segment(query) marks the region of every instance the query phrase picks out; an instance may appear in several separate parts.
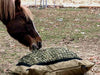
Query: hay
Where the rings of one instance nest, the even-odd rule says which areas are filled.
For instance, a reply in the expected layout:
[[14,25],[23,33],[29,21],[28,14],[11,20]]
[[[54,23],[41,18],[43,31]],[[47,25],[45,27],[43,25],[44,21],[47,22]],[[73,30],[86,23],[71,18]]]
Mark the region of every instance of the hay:
[[69,49],[63,48],[45,48],[47,49],[35,50],[34,49],[33,53],[31,53],[25,56],[20,59],[17,65],[19,66],[20,65],[28,66],[37,65],[46,65],[53,64],[58,62],[71,60],[74,59],[82,59],[78,57],[76,53],[73,52],[68,50]]

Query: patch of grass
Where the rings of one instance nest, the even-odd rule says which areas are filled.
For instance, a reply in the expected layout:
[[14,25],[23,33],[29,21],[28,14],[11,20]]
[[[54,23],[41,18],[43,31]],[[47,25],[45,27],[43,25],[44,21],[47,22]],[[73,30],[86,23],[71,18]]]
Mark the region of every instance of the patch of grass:
[[0,22],[0,31],[5,31],[6,29],[2,22]]
[[[63,38],[68,37],[75,39],[74,41],[77,41],[75,40],[79,41],[79,39],[84,39],[85,36],[90,37],[90,35],[94,35],[95,37],[95,34],[92,34],[98,31],[99,29],[100,28],[96,27],[93,26],[97,25],[98,22],[95,21],[99,18],[98,16],[99,12],[97,10],[98,14],[94,12],[91,13],[91,11],[94,9],[90,10],[88,9],[72,8],[63,8],[61,9],[53,9],[47,10],[49,9],[44,10],[46,9],[39,10],[35,11],[35,13],[38,11],[38,13],[39,15],[35,14],[35,16],[35,17],[39,19],[37,20],[38,19],[34,19],[36,25],[38,30],[39,31],[41,36],[42,36],[43,40],[44,41],[48,40],[48,42],[51,42],[52,39],[54,39],[58,41],[61,41]],[[74,31],[76,30],[80,30],[78,32]],[[86,34],[81,34],[83,32]],[[46,13],[44,14],[43,14],[44,11]],[[43,13],[41,15],[39,13]],[[40,21],[41,19],[42,18],[42,21]],[[42,17],[44,16],[45,16],[47,17]],[[54,44],[54,41],[53,42]]]
[[80,11],[84,9],[76,8],[60,8],[62,9],[58,9],[58,11]]
[[75,33],[71,35],[70,34],[70,38],[74,40],[76,42],[77,42],[81,39],[84,39],[85,35],[80,33]]

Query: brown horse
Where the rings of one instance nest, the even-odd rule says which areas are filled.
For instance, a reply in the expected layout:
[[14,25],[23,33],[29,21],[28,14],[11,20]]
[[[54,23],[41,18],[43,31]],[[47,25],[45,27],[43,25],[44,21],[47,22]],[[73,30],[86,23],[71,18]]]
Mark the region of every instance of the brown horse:
[[21,6],[21,1],[19,0],[0,0],[0,19],[4,24],[6,27],[8,32],[13,38],[17,40],[22,44],[30,48],[30,50],[39,49],[42,47],[42,41],[40,36],[36,30],[36,29],[32,21],[32,17],[31,17],[32,15],[29,9],[25,7]]

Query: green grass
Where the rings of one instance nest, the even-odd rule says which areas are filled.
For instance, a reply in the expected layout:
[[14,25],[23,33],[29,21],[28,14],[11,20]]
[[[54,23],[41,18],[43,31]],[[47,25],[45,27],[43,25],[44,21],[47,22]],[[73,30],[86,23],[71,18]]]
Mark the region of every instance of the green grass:
[[[95,27],[100,24],[100,23],[95,21],[96,20],[98,20],[100,16],[99,14],[98,16],[99,12],[95,14],[95,12],[93,13],[90,12],[93,11],[88,9],[72,8],[63,8],[61,9],[46,9],[38,10],[34,12],[34,8],[33,11],[35,16],[34,19],[35,17],[34,21],[37,27],[38,31],[39,31],[41,36],[42,36],[43,41],[48,40],[48,42],[54,42],[53,43],[55,42],[54,39],[58,41],[60,41],[64,38],[66,37],[67,39],[67,37],[74,38],[74,41],[79,41],[79,39],[84,39],[85,36],[87,36],[87,38],[91,38],[90,35],[95,35],[92,37],[96,36],[95,34],[96,32],[100,32],[100,27]],[[60,18],[63,21],[59,21]],[[75,30],[80,30],[76,32]],[[86,34],[81,34],[83,32]],[[44,11],[45,13],[45,14],[43,13]],[[53,38],[53,41],[52,40]]]

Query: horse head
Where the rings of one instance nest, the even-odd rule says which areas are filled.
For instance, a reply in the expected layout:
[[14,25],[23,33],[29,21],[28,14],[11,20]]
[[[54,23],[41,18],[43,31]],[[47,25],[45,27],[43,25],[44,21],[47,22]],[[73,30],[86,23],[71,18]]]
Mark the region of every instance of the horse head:
[[21,5],[21,0],[0,0],[0,19],[4,24],[7,28],[8,33],[15,39],[21,43],[22,44],[29,47],[31,49],[29,50],[40,49],[42,46],[42,40],[40,36],[35,27],[34,23],[32,21],[32,15],[31,11],[27,8]]

